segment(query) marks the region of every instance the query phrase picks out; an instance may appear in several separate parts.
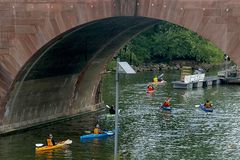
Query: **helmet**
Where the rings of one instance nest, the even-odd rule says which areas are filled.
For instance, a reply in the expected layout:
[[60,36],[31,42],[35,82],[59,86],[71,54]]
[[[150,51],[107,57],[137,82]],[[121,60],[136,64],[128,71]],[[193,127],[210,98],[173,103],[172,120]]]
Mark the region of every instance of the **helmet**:
[[98,129],[100,127],[98,123],[96,126]]
[[49,137],[52,138],[54,136],[51,134],[49,134]]

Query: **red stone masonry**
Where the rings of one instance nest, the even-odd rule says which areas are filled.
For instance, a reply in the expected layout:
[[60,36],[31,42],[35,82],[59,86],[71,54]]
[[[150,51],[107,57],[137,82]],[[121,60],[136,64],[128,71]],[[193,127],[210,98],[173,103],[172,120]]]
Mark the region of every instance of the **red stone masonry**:
[[227,53],[236,64],[240,66],[240,42],[239,38],[240,28],[240,0],[0,0],[0,101],[2,105],[0,107],[0,113],[4,108],[4,102],[7,101],[6,95],[10,92],[10,89],[17,75],[26,62],[42,47],[48,42],[58,35],[74,27],[96,20],[109,17],[120,16],[141,16],[165,20],[180,25],[193,31],[216,44],[220,48]]

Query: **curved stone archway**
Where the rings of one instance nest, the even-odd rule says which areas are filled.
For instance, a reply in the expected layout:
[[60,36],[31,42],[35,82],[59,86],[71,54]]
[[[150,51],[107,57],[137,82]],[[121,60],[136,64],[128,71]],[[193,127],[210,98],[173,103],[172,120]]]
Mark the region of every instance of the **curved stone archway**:
[[[103,63],[105,63],[121,45],[132,37],[146,28],[156,23],[157,20],[165,20],[179,25],[189,29],[195,32],[214,43],[229,55],[237,65],[240,65],[239,25],[240,9],[240,2],[233,0],[202,0],[198,1],[180,0],[88,0],[52,0],[51,2],[44,0],[8,0],[10,1],[0,2],[0,11],[2,15],[0,19],[0,103],[0,115],[1,131],[13,130],[36,123],[85,111],[90,110],[89,108],[79,109],[76,104],[87,106],[95,104],[95,94],[100,75],[96,76],[90,92],[79,92],[80,89],[85,90],[84,85],[78,85],[88,82],[88,74],[92,74],[86,70],[92,70],[99,73],[104,67]],[[65,55],[63,59],[55,58],[59,55],[54,53],[54,49],[63,50],[67,48],[62,43],[59,48],[60,41],[68,38],[79,30],[84,31],[78,36],[81,39],[79,43],[75,43],[75,47],[81,45],[86,47],[80,47],[80,56],[71,52],[68,53],[75,58],[70,58],[66,54],[58,53],[62,56]],[[40,98],[50,86],[54,88],[55,77],[60,77],[55,89],[59,91],[52,96],[48,96],[48,100]],[[26,105],[31,106],[42,106],[40,110],[33,107],[27,109]],[[69,93],[69,97],[64,97],[61,92],[63,90],[68,90],[63,93]],[[39,94],[37,100],[31,100],[34,94]],[[21,103],[23,97],[29,97],[25,103]],[[82,61],[74,61],[73,59],[85,59]],[[103,30],[100,24],[105,22]],[[50,103],[57,100],[61,103]],[[62,63],[64,58],[68,63]],[[79,97],[84,97],[84,100],[79,100]],[[94,50],[88,46],[95,46]],[[17,104],[22,107],[13,107]],[[78,76],[79,71],[83,76]],[[50,111],[49,115],[43,114]],[[38,117],[34,121],[32,117]],[[49,55],[44,57],[45,52]],[[101,56],[106,59],[102,61]],[[28,86],[35,86],[36,88],[32,88]],[[95,32],[102,29],[102,32]],[[53,62],[47,64],[43,62]],[[63,67],[62,64],[68,64]],[[68,106],[76,106],[71,108]],[[42,81],[35,81],[39,79]]]

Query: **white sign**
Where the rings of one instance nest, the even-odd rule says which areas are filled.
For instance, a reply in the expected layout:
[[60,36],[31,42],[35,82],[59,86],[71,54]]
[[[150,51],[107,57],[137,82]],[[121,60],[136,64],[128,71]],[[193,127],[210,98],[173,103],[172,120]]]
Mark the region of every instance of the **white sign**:
[[134,74],[136,73],[130,65],[126,62],[118,62],[119,66],[119,73]]
[[184,77],[184,83],[188,83],[193,82],[203,81],[205,77],[205,74],[197,74],[195,75],[188,75]]

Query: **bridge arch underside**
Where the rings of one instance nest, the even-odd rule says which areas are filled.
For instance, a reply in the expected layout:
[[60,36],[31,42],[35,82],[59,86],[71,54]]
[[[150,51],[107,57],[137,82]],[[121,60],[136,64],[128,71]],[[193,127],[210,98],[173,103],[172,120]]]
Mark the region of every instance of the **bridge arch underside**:
[[110,61],[119,48],[133,37],[144,30],[153,25],[159,23],[159,20],[141,17],[114,17],[88,23],[74,28],[58,36],[43,47],[23,66],[16,79],[9,94],[7,103],[1,114],[1,120],[0,133],[4,133],[26,128],[66,117],[75,115],[86,112],[95,110],[101,101],[99,98],[99,86],[101,77],[101,73],[105,70],[106,63]]
[[[3,131],[9,131],[21,128],[60,117],[81,112],[89,109],[91,105],[96,104],[97,85],[100,78],[99,71],[104,70],[105,63],[109,60],[115,50],[136,34],[161,19],[187,28],[195,32],[214,43],[225,52],[229,55],[232,60],[239,66],[240,62],[239,14],[240,2],[236,0],[202,0],[198,1],[182,0],[99,0],[54,0],[48,1],[28,0],[0,1],[0,12],[2,16],[0,18],[0,133]],[[91,77],[93,71],[98,72],[95,78]],[[83,85],[86,82],[91,83],[90,88]],[[135,16],[133,17],[122,17],[120,16]],[[82,89],[88,90],[83,92]]]

